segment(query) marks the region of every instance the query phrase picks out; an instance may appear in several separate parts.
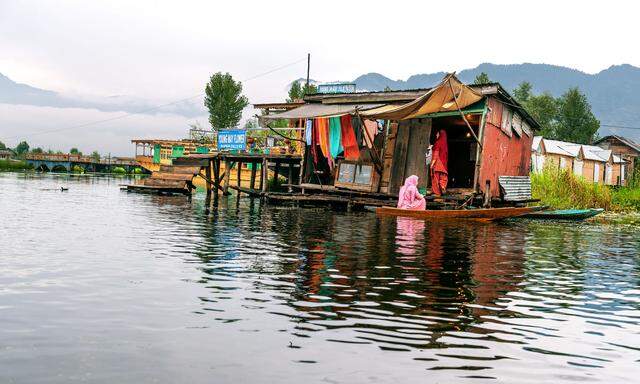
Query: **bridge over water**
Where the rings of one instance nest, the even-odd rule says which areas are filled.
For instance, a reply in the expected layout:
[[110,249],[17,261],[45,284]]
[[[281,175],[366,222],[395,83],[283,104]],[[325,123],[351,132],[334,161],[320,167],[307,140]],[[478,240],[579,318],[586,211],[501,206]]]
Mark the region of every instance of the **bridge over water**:
[[97,159],[93,157],[74,154],[26,154],[25,161],[33,166],[35,170],[48,171],[54,171],[71,172],[74,166],[79,166],[86,172],[110,172],[113,168],[118,167],[124,168],[127,172],[131,172],[135,168],[140,166],[138,162],[133,158],[121,157],[108,157]]

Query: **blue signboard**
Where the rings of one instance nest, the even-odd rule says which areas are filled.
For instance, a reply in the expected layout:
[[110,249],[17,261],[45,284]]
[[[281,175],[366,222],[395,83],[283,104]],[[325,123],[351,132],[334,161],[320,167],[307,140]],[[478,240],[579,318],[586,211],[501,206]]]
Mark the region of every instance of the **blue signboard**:
[[352,83],[327,83],[318,85],[317,89],[318,93],[328,94],[331,93],[354,93],[356,90],[356,84]]
[[223,130],[218,130],[218,150],[246,150],[246,130],[238,129],[231,130],[227,129]]

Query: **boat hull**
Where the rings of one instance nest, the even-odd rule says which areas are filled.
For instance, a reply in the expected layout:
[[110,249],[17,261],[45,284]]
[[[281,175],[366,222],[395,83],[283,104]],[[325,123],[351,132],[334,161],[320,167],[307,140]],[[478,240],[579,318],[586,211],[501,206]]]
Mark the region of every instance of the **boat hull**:
[[493,208],[464,209],[454,210],[408,210],[391,207],[380,207],[376,209],[376,213],[382,215],[387,215],[413,217],[422,219],[435,220],[463,220],[492,221],[521,216],[530,213],[537,212],[547,208],[540,206],[534,207],[515,207]]
[[560,220],[581,221],[595,216],[603,212],[605,209],[585,209],[581,210],[573,209],[571,210],[555,210],[543,212],[536,212],[528,214],[522,215],[523,218],[543,220]]

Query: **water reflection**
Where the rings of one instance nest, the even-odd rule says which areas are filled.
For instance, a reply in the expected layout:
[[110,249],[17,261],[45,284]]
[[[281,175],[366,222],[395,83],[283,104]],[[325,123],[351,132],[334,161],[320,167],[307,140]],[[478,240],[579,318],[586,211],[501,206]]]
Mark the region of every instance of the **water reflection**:
[[[140,382],[210,381],[214,369],[217,381],[290,382],[308,381],[359,382],[456,382],[481,378],[512,382],[566,382],[580,380],[619,382],[632,379],[638,368],[640,337],[640,241],[636,227],[588,224],[572,225],[520,221],[495,224],[446,222],[434,223],[408,218],[379,218],[373,213],[338,213],[325,210],[263,206],[256,200],[221,199],[216,210],[201,194],[192,198],[131,194],[117,191],[118,180],[76,180],[41,177],[17,179],[0,175],[0,214],[23,219],[8,221],[0,230],[4,245],[0,253],[1,331],[0,382],[42,382],[55,371],[62,382],[74,381],[78,364],[103,382],[124,381],[113,369],[133,375]],[[56,186],[63,181],[71,186],[68,194],[37,192],[39,188]],[[76,358],[87,354],[87,341],[101,347],[89,352],[90,360]]]

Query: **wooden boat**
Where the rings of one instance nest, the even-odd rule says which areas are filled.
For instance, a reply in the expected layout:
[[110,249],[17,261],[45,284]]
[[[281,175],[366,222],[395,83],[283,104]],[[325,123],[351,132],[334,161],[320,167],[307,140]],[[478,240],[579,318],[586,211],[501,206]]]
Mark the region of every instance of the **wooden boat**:
[[541,212],[535,212],[526,214],[520,217],[525,218],[533,219],[550,220],[563,220],[580,221],[597,215],[603,212],[605,210],[600,208],[601,209],[578,209],[556,210],[552,210]]
[[382,215],[388,215],[412,217],[431,220],[456,220],[460,219],[482,221],[492,221],[521,216],[527,214],[540,211],[548,208],[544,206],[524,207],[481,208],[473,209],[437,210],[408,210],[385,206],[376,209],[376,213]]

